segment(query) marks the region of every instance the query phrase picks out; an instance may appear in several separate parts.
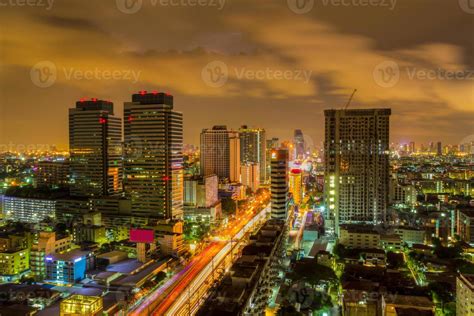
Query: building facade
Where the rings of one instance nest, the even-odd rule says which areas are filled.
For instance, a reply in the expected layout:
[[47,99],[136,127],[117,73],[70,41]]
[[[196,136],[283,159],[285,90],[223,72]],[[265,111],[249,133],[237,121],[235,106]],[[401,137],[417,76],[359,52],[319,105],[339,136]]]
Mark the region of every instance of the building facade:
[[341,223],[359,223],[376,224],[384,221],[388,205],[389,187],[389,118],[391,114],[391,109],[356,109],[352,110],[325,110],[325,198],[329,212],[327,223],[328,229],[333,229],[336,234]]
[[263,183],[266,179],[266,174],[267,170],[266,165],[266,135],[264,129],[254,128],[250,128],[244,124],[239,130],[240,138],[241,163],[244,164],[251,163],[258,164],[259,166],[260,181]]
[[121,194],[122,190],[123,169],[122,164],[122,122],[121,118],[114,116],[113,102],[94,99],[88,101],[84,100],[76,102],[76,107],[69,110],[69,137],[71,181],[70,190],[72,196],[96,196]]
[[215,126],[211,129],[203,129],[200,136],[200,147],[201,145],[200,161],[201,175],[206,176],[214,174],[218,176],[220,180],[227,180],[231,182],[240,182],[240,141],[239,132],[228,130],[226,126]]
[[271,218],[277,219],[286,220],[288,213],[288,151],[284,149],[277,149],[272,151],[271,156]]
[[183,117],[182,113],[174,110],[173,103],[173,96],[166,93],[140,91],[139,94],[132,94],[132,101],[124,104],[125,163],[124,161],[126,194],[131,198],[132,214],[137,216],[167,219],[181,219],[183,215]]

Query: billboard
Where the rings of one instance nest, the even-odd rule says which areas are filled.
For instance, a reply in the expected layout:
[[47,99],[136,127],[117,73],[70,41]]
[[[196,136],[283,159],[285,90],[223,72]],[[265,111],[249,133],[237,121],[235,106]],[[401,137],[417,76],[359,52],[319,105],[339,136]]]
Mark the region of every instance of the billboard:
[[132,242],[149,243],[153,243],[154,241],[154,232],[153,230],[145,229],[136,229],[132,228],[131,230],[130,228],[130,241]]

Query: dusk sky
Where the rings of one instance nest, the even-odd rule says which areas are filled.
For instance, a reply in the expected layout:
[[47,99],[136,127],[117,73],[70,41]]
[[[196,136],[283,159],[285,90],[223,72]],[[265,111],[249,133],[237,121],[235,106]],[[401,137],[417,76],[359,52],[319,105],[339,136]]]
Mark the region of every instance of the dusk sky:
[[0,144],[46,144],[68,148],[68,110],[81,98],[97,98],[114,101],[116,114],[122,115],[123,102],[131,100],[131,94],[140,90],[169,92],[174,95],[175,108],[184,113],[185,143],[198,144],[200,129],[217,124],[237,128],[242,124],[268,129],[267,137],[291,138],[295,128],[300,128],[316,145],[322,141],[324,133],[324,108],[343,108],[354,89],[358,89],[350,108],[392,107],[391,141],[401,141],[459,143],[464,139],[474,139],[474,0],[170,0],[48,0],[28,0],[38,6],[25,5],[25,0],[2,0],[0,7]]

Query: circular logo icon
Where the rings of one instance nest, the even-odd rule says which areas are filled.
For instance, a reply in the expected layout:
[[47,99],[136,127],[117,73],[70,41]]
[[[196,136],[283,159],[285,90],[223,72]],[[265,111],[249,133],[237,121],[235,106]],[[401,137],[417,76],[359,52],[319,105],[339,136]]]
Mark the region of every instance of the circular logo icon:
[[123,13],[128,14],[133,14],[139,11],[141,8],[143,4],[143,0],[116,0],[116,5],[119,10]]
[[400,77],[400,71],[399,67],[397,63],[393,61],[385,61],[378,64],[374,69],[373,73],[373,77],[376,83],[380,86],[386,88],[394,87],[399,81]]
[[33,83],[37,86],[41,88],[46,88],[52,86],[55,82],[57,78],[57,70],[56,66],[53,62],[49,61],[42,61],[37,63],[31,68],[30,73],[30,78]]
[[304,14],[309,12],[313,9],[315,2],[315,0],[287,0],[288,8],[289,6],[290,10],[297,14]]
[[202,69],[201,74],[202,79],[208,86],[216,88],[221,87],[227,82],[228,78],[228,67],[224,62],[220,61],[213,61],[209,63]]
[[460,8],[465,12],[470,14],[474,14],[474,0],[458,0]]

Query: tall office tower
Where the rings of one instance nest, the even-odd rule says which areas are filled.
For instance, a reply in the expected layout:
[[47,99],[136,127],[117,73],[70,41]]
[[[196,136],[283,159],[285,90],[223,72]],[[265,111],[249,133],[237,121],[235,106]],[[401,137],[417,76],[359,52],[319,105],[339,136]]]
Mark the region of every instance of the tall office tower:
[[218,176],[220,180],[228,179],[231,182],[240,182],[240,142],[239,133],[232,130],[228,130],[226,126],[215,126],[211,129],[203,129],[200,136],[201,154],[200,159],[201,175],[206,176],[214,174]]
[[442,148],[442,144],[441,142],[437,142],[437,155],[440,156],[441,156],[443,152]]
[[305,144],[303,132],[299,129],[296,129],[294,132],[294,143],[295,155],[295,159],[303,159],[305,154]]
[[241,164],[251,163],[255,163],[259,164],[260,170],[260,181],[265,183],[266,175],[266,138],[264,129],[250,128],[243,124],[239,130],[240,138]]
[[165,219],[182,219],[183,213],[183,114],[173,109],[173,96],[166,93],[140,91],[138,94],[132,94],[132,102],[124,102],[125,162],[124,166],[125,176],[125,188],[127,195],[131,197],[132,209],[132,214],[139,217],[147,217]]
[[288,213],[288,167],[289,157],[288,150],[284,149],[274,149],[271,153],[271,218],[286,220]]
[[112,195],[121,194],[123,173],[122,162],[122,120],[114,116],[113,103],[93,98],[89,101],[83,100],[76,102],[76,107],[69,109],[69,137],[71,182],[70,191],[72,196],[85,197]]
[[345,223],[359,223],[376,224],[384,221],[388,204],[389,186],[389,118],[391,114],[391,109],[356,109],[352,110],[325,110],[325,200],[329,209],[328,228],[333,228],[338,233],[339,225]]
[[415,146],[415,142],[410,142],[409,147],[410,153],[415,153],[416,151]]

